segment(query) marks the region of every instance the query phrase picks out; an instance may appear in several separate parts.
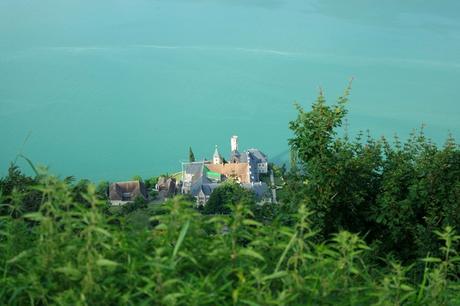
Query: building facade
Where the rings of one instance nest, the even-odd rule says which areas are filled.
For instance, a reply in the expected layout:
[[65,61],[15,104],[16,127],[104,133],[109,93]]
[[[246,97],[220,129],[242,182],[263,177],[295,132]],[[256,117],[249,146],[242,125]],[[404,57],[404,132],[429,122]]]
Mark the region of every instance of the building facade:
[[230,145],[231,152],[229,158],[229,162],[225,162],[216,145],[213,157],[212,162],[206,161],[182,163],[182,187],[181,192],[185,194],[190,194],[195,197],[198,205],[205,205],[213,190],[219,186],[219,184],[226,180],[232,180],[238,183],[243,187],[253,191],[257,198],[260,200],[264,199],[268,193],[268,187],[265,183],[260,181],[260,174],[266,174],[268,171],[268,160],[266,155],[257,149],[250,149],[240,153],[238,150],[238,136],[231,136]]
[[139,197],[145,200],[148,200],[148,193],[146,188],[143,182],[139,181],[127,181],[125,182],[117,182],[110,184],[109,189],[109,200],[112,205],[121,205],[135,201]]

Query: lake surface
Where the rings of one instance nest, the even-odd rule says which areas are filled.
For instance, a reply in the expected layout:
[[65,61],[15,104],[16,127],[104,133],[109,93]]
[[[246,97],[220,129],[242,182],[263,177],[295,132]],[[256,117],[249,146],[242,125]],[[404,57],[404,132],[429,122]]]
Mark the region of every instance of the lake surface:
[[240,148],[258,147],[279,162],[286,157],[289,120],[295,119],[294,100],[309,108],[321,85],[331,103],[341,93],[351,76],[355,78],[349,108],[349,129],[351,133],[369,129],[374,136],[398,134],[403,138],[424,122],[427,134],[441,145],[449,132],[460,140],[460,1],[410,1],[320,0],[316,1],[240,0],[116,0],[74,1],[50,0],[34,1],[0,0],[0,175],[5,174],[9,164],[20,151],[37,163],[48,165],[53,173],[99,180],[123,180],[138,174],[145,177],[180,170],[180,161],[188,159],[188,149],[191,145],[197,157],[211,157],[216,143],[224,155],[229,155],[231,134],[240,135]]

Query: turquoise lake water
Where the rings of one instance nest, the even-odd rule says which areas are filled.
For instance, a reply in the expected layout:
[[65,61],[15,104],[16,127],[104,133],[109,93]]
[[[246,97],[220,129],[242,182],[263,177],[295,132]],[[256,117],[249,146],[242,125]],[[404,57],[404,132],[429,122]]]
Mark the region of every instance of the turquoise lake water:
[[211,157],[216,143],[225,156],[229,153],[231,134],[239,135],[241,148],[258,147],[274,160],[282,160],[287,150],[288,122],[295,117],[293,102],[297,101],[308,107],[315,99],[320,85],[331,102],[341,93],[351,76],[355,78],[349,108],[349,129],[351,133],[369,129],[374,136],[397,134],[404,138],[422,123],[426,124],[426,134],[441,145],[450,131],[460,141],[460,1],[406,1],[322,0],[314,1],[242,0],[112,0],[78,1],[46,0],[38,1],[0,0],[0,175],[5,174],[9,164],[20,151],[37,163],[48,165],[53,173],[99,180],[129,179],[134,175],[148,176],[180,169],[180,162],[187,159],[190,145],[198,158]]

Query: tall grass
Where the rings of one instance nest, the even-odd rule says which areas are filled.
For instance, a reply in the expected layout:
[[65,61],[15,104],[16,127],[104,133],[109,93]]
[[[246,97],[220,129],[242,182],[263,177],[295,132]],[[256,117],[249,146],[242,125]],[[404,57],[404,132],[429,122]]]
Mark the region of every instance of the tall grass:
[[[442,257],[423,257],[424,271],[419,275],[413,273],[413,266],[403,266],[395,261],[377,266],[372,257],[372,249],[358,236],[345,231],[337,233],[326,242],[320,243],[310,219],[313,213],[303,204],[292,217],[294,221],[292,226],[284,226],[276,220],[266,225],[256,221],[247,206],[240,204],[232,206],[230,215],[203,216],[193,208],[190,203],[180,198],[174,198],[162,206],[162,212],[152,216],[153,228],[133,229],[121,218],[107,215],[106,203],[98,199],[93,185],[81,195],[90,206],[74,201],[68,183],[46,174],[35,188],[43,195],[38,213],[20,214],[13,205],[8,205],[11,215],[0,218],[0,304],[5,305],[257,305],[460,305],[458,273],[460,257],[457,251],[460,238],[450,226],[436,234],[443,243]],[[10,203],[21,201],[19,192]]]

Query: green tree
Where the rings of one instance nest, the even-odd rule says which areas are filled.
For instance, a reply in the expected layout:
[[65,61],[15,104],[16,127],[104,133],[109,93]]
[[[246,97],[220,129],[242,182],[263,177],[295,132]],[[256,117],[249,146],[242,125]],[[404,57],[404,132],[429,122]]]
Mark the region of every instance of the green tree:
[[354,140],[350,140],[347,135],[340,137],[339,130],[347,112],[345,107],[349,92],[349,86],[336,104],[327,105],[322,91],[309,112],[297,105],[298,116],[289,124],[294,136],[289,140],[295,163],[286,177],[286,186],[280,194],[280,200],[287,204],[283,211],[294,212],[300,204],[305,203],[314,213],[311,218],[315,226],[325,238],[343,229],[357,233],[365,233],[367,241],[378,246],[377,254],[392,254],[404,261],[408,261],[437,252],[439,245],[438,239],[433,233],[447,225],[460,226],[460,154],[458,146],[453,139],[449,138],[444,147],[440,148],[425,137],[422,129],[419,133],[415,133],[403,144],[397,137],[392,144],[384,138],[375,140],[369,134],[365,138],[361,132]]
[[141,176],[139,175],[134,175],[132,178],[133,181],[138,181],[142,182],[143,180]]
[[159,176],[154,176],[144,180],[145,185],[148,190],[150,190],[155,187],[158,182]]
[[98,183],[96,189],[96,193],[101,200],[108,200],[108,196],[110,183],[107,181],[102,181]]
[[37,211],[42,201],[42,198],[39,191],[33,188],[38,182],[38,178],[33,178],[22,173],[20,169],[15,165],[11,164],[8,170],[8,173],[6,177],[0,179],[0,193],[4,200],[0,209],[0,215],[9,215],[11,214],[18,217],[24,213]]
[[134,201],[126,203],[121,206],[121,213],[125,215],[137,210],[146,208],[148,204],[148,202],[142,197],[136,197]]
[[250,191],[242,187],[238,184],[232,181],[228,181],[223,183],[214,190],[211,195],[205,206],[204,205],[203,213],[208,214],[229,214],[231,211],[230,206],[238,203],[242,203],[249,206],[255,204],[255,199],[254,194]]
[[195,162],[195,157],[191,147],[189,147],[189,162]]
[[348,87],[335,105],[327,105],[322,90],[310,111],[306,111],[297,103],[298,117],[289,124],[294,136],[289,141],[294,160],[296,164],[288,184],[294,186],[296,190],[290,189],[289,200],[297,205],[305,201],[315,213],[312,217],[313,221],[326,237],[342,228],[355,232],[367,231],[368,227],[365,207],[375,196],[376,188],[375,184],[378,180],[378,173],[374,171],[379,165],[380,148],[378,143],[370,140],[364,145],[359,138],[352,143],[337,136],[338,130],[347,112],[345,107],[348,97],[350,88]]
[[90,204],[87,199],[84,198],[84,194],[88,191],[88,187],[91,183],[90,181],[86,179],[81,179],[83,180],[79,180],[76,184],[72,185],[72,189],[71,190],[72,196],[75,202],[83,204],[87,206],[91,205]]

